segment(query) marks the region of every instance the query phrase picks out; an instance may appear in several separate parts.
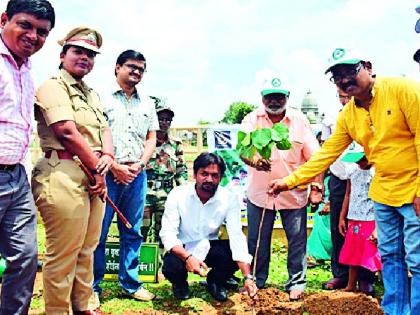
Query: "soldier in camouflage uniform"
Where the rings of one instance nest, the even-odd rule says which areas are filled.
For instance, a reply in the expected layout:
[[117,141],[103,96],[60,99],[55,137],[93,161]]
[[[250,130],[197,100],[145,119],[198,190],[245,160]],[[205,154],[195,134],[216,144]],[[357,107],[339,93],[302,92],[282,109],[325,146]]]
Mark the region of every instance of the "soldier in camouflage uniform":
[[187,167],[183,157],[183,152],[181,140],[171,137],[168,133],[172,120],[174,116],[174,112],[167,106],[158,101],[156,107],[160,130],[157,131],[157,141],[156,148],[146,167],[147,177],[147,191],[143,225],[143,234],[149,242],[154,242],[159,243],[160,252],[163,253],[163,246],[159,236],[161,225],[161,221],[164,210],[164,206],[168,193],[173,189],[174,185],[180,185],[188,181],[188,176]]

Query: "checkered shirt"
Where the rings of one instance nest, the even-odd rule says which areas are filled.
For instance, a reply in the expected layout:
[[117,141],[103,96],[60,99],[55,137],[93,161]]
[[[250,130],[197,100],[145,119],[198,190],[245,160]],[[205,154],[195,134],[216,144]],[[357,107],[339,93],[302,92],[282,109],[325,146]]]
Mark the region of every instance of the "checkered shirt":
[[112,97],[104,98],[103,102],[105,111],[112,134],[115,155],[115,159],[118,163],[139,162],[144,150],[147,133],[150,131],[155,131],[159,129],[158,121],[154,103],[148,96],[140,96],[136,91],[129,100],[120,88],[112,94]]

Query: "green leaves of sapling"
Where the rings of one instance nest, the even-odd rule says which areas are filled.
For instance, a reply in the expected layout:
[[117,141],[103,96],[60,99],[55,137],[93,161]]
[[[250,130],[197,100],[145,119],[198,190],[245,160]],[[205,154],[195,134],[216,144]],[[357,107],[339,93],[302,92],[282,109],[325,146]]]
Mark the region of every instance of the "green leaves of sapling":
[[288,150],[291,148],[291,144],[289,140],[289,135],[288,128],[282,123],[275,123],[272,128],[265,128],[257,129],[249,133],[246,133],[242,131],[238,131],[238,142],[236,148],[239,154],[244,157],[252,160],[256,152],[264,159],[270,159],[272,149],[275,145],[277,149],[282,150]]

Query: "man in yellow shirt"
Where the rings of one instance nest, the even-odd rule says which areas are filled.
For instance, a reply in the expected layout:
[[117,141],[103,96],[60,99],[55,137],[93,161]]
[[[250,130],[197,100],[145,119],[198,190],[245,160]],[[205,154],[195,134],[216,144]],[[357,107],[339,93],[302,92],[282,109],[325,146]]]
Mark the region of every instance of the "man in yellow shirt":
[[[420,83],[404,78],[388,78],[377,76],[372,73],[372,65],[352,50],[337,48],[330,57],[330,66],[325,73],[332,73],[331,80],[340,89],[353,97],[339,114],[335,131],[318,152],[306,163],[289,176],[271,181],[269,193],[276,194],[310,181],[334,162],[353,140],[362,145],[369,162],[375,166],[376,172],[369,191],[369,196],[375,203],[375,216],[378,233],[378,246],[383,262],[383,276],[385,291],[382,306],[386,314],[411,314],[420,314],[420,240],[420,176],[419,172],[420,152]],[[412,273],[411,290],[411,301],[409,301],[408,275],[407,268]]]

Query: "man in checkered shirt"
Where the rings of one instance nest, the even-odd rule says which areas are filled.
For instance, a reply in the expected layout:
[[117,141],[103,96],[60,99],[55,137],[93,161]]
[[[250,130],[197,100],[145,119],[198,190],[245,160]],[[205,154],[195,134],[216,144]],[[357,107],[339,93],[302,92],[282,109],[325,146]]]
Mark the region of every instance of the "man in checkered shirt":
[[[145,167],[156,148],[156,132],[159,128],[154,102],[137,88],[146,70],[146,59],[141,53],[133,50],[128,50],[121,53],[117,59],[115,69],[116,83],[111,95],[103,95],[103,102],[105,110],[112,133],[115,156],[115,162],[106,178],[108,194],[134,228],[128,229],[122,223],[118,222],[120,237],[120,252],[119,281],[126,295],[138,300],[149,301],[153,299],[154,295],[143,287],[138,277],[139,267],[138,259],[141,245],[143,239],[140,229],[142,225],[145,198],[146,194],[146,176]],[[104,276],[105,268],[105,245],[109,228],[115,212],[107,205],[103,221],[100,242],[94,253],[94,279],[93,288],[97,297],[102,291],[99,285]]]

